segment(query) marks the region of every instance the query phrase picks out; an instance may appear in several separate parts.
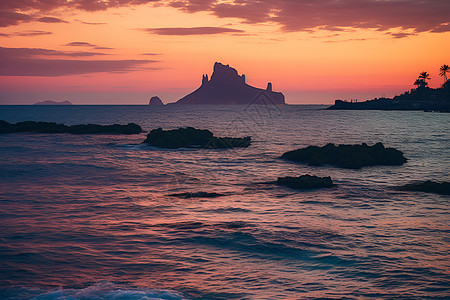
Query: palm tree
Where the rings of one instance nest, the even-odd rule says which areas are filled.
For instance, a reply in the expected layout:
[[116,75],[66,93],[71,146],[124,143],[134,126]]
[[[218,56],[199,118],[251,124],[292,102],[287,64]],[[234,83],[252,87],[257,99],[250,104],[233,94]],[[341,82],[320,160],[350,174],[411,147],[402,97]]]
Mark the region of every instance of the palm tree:
[[419,79],[423,79],[426,83],[426,80],[430,79],[429,75],[430,76],[426,71],[422,72],[421,72],[419,76]]
[[422,79],[420,78],[416,79],[416,80],[414,84],[415,85],[419,88],[421,87],[425,87],[428,83]]
[[448,65],[444,64],[444,65],[440,67],[440,71],[439,75],[444,77],[444,83],[447,82],[447,74],[445,73],[450,72],[450,67]]

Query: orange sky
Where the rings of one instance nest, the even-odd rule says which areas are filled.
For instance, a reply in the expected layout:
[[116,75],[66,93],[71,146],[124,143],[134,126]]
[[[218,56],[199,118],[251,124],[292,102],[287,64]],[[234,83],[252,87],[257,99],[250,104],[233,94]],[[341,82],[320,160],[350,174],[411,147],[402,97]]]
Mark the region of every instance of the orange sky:
[[328,104],[339,98],[357,98],[361,100],[376,97],[391,96],[410,88],[420,72],[426,71],[431,74],[430,87],[439,87],[444,80],[438,74],[440,65],[450,64],[450,4],[446,1],[430,1],[426,10],[420,6],[422,1],[403,0],[409,3],[408,9],[391,5],[391,1],[383,1],[383,7],[371,0],[343,0],[338,7],[332,5],[332,1],[259,0],[227,1],[188,0],[174,1],[117,0],[91,1],[88,7],[82,0],[65,1],[49,0],[45,5],[37,1],[32,5],[27,1],[2,0],[0,7],[0,104],[30,104],[42,100],[69,101],[75,104],[147,104],[150,96],[159,95],[165,103],[173,102],[200,86],[202,73],[211,74],[214,62],[218,61],[230,65],[246,76],[249,84],[263,88],[271,81],[275,90],[284,92],[288,104]]

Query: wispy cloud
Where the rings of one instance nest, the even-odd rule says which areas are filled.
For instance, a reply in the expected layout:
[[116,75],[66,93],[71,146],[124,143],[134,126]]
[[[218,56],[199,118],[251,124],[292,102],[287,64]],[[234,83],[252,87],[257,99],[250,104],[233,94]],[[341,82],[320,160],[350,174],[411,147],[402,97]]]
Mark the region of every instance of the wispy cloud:
[[105,25],[108,23],[100,22],[90,22],[82,21],[78,20],[80,23],[88,25]]
[[[93,60],[71,59],[66,59],[63,57],[79,57],[84,56],[103,55],[100,53],[78,52],[68,52],[36,48],[10,48],[0,47],[0,76],[40,76],[51,77],[86,74],[103,72],[112,73],[122,73],[129,72],[143,68],[160,69],[146,66],[158,62],[155,60]],[[49,58],[59,56],[64,58]]]
[[177,35],[181,36],[192,35],[209,35],[216,34],[239,33],[244,33],[244,31],[242,30],[223,27],[167,27],[163,28],[148,28],[140,29],[148,33],[159,35]]
[[16,32],[10,35],[15,36],[38,36],[54,34],[52,32],[36,30],[30,30],[28,31]]
[[90,47],[99,50],[110,50],[114,48],[100,46],[87,42],[71,42],[66,44],[65,45],[65,46],[80,47]]
[[69,23],[66,21],[58,18],[52,17],[43,17],[36,19],[36,21],[46,23]]

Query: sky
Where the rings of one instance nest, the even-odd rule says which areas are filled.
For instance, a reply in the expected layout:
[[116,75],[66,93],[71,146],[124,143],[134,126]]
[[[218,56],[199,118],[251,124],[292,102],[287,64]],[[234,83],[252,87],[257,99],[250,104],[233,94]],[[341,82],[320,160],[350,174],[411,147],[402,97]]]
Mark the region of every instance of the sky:
[[166,103],[174,102],[199,87],[203,74],[211,75],[214,62],[228,64],[246,76],[248,84],[262,88],[272,81],[274,91],[284,92],[287,104],[332,104],[335,99],[353,99],[364,100],[376,97],[390,97],[412,88],[420,72],[426,71],[431,74],[430,87],[439,87],[444,81],[439,75],[439,67],[450,62],[450,0],[186,0],[0,0],[0,104],[31,104],[43,100],[63,101],[68,100],[75,104],[147,104],[151,97],[157,95]]

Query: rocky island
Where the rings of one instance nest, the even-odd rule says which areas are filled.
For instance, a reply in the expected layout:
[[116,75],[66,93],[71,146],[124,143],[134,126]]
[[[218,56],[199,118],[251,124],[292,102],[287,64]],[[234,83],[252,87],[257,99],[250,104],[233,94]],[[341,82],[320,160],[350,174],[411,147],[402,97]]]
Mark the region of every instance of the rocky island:
[[163,106],[164,104],[161,99],[157,96],[152,96],[149,102],[150,107],[151,106]]
[[214,66],[214,70],[210,80],[207,75],[203,75],[201,86],[198,89],[182,98],[175,103],[180,104],[206,104],[227,105],[234,104],[247,105],[251,103],[258,103],[258,97],[263,97],[274,104],[281,105],[285,104],[285,98],[282,93],[273,91],[271,82],[268,84],[266,89],[262,89],[251,86],[246,83],[245,75],[239,75],[236,69],[229,66],[216,62]]

